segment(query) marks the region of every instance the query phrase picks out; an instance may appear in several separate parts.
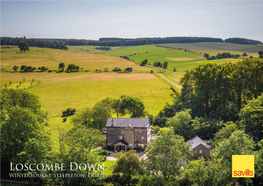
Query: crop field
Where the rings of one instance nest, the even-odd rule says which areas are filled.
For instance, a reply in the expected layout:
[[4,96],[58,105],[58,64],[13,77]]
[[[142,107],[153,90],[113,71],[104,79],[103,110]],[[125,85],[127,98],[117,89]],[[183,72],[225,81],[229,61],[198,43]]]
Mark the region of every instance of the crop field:
[[81,53],[77,52],[46,48],[30,47],[30,51],[25,52],[20,52],[17,47],[15,52],[14,48],[10,49],[5,49],[5,51],[1,52],[1,68],[4,68],[6,70],[11,70],[14,65],[20,66],[22,65],[26,65],[38,68],[39,67],[43,66],[47,67],[51,70],[57,70],[59,63],[65,63],[66,67],[69,64],[74,64],[85,70],[104,70],[104,68],[108,68],[111,71],[113,68],[118,67],[122,69],[126,69],[127,67],[131,67],[135,70],[142,71],[150,71],[150,69],[146,67],[142,67],[138,65],[127,60],[123,59],[119,57],[113,57],[102,55],[97,55],[89,53]]
[[196,51],[196,52],[207,53],[213,55],[224,52],[229,52],[234,54],[234,52],[239,52],[235,54],[240,54],[240,55],[244,52],[248,53],[249,57],[251,54],[252,56],[256,55],[258,58],[257,52],[263,50],[263,45],[249,45],[237,44],[221,42],[202,42],[198,43],[175,43],[163,44],[159,44],[156,46],[171,48],[185,48]]

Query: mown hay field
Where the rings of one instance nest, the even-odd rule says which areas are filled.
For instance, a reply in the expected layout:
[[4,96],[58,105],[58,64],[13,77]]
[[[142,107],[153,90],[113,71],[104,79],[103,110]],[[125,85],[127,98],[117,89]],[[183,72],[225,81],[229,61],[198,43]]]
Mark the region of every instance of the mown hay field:
[[10,49],[5,49],[5,51],[1,52],[1,68],[4,68],[6,70],[11,70],[14,65],[21,67],[22,65],[26,65],[38,68],[39,67],[44,66],[52,70],[57,70],[60,63],[65,63],[66,67],[69,64],[74,64],[78,66],[84,70],[104,70],[104,68],[108,68],[109,71],[111,71],[116,67],[121,68],[122,70],[132,66],[133,70],[143,71],[150,71],[150,69],[146,67],[142,67],[138,65],[127,60],[123,59],[119,57],[112,57],[103,55],[99,55],[88,53],[81,53],[77,52],[46,48],[30,47],[30,51],[25,52],[19,52],[18,47],[14,52],[14,48]]

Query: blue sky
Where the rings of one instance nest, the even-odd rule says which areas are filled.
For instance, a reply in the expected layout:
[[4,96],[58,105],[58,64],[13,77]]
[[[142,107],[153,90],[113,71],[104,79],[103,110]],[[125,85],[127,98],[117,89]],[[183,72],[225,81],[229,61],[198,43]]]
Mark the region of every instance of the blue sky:
[[263,1],[212,1],[214,0],[202,1],[194,0],[196,1],[80,1],[76,2],[70,1],[1,1],[1,36],[5,36],[18,37],[25,36],[29,38],[65,38],[88,39],[98,39],[101,37],[118,37],[127,38],[150,37],[189,36],[199,36],[227,38],[232,37],[242,37],[259,40],[263,41]]

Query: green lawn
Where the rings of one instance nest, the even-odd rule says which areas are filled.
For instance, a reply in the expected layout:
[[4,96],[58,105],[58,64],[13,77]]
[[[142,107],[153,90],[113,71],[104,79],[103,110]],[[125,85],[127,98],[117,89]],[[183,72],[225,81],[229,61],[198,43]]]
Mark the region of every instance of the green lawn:
[[53,149],[54,148],[58,148],[59,140],[59,133],[63,131],[69,131],[73,126],[74,125],[70,122],[71,118],[72,117],[67,117],[67,118],[66,122],[63,122],[63,118],[59,116],[55,117],[50,117],[48,120],[48,125],[46,126],[45,127],[46,132],[48,133],[51,139]]
[[101,163],[104,164],[105,168],[101,173],[104,174],[108,174],[108,175],[112,174],[114,166],[115,164],[116,166],[116,161],[111,161],[107,160]]

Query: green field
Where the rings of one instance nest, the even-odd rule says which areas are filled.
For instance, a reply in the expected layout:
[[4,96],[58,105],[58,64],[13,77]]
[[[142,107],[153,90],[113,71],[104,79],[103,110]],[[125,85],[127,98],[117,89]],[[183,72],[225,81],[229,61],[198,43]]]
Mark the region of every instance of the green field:
[[[23,65],[29,65],[35,67],[39,67],[44,66],[54,70],[58,68],[59,63],[63,62],[67,65],[72,63],[78,65],[83,69],[79,72],[69,73],[41,72],[30,72],[26,73],[14,72],[1,72],[1,86],[7,84],[8,88],[21,88],[38,95],[43,109],[49,112],[49,124],[45,127],[47,132],[49,132],[54,145],[58,144],[59,130],[69,130],[72,126],[69,116],[66,122],[62,122],[61,112],[70,107],[79,110],[86,107],[92,107],[99,101],[107,97],[118,98],[123,95],[130,96],[134,96],[140,98],[143,102],[147,111],[153,115],[157,115],[160,110],[162,110],[166,103],[171,103],[173,99],[171,96],[173,92],[170,88],[170,84],[159,76],[150,73],[151,70],[157,71],[161,68],[153,68],[151,65],[147,67],[138,66],[143,59],[148,59],[148,63],[152,64],[156,61],[164,62],[168,60],[170,69],[176,68],[178,72],[167,71],[163,74],[168,76],[175,81],[178,82],[183,75],[185,70],[193,68],[202,63],[209,62],[220,63],[234,59],[224,59],[208,61],[203,57],[199,55],[182,51],[149,45],[143,46],[119,47],[112,47],[111,51],[96,50],[96,46],[73,46],[69,47],[69,51],[55,49],[31,47],[29,52],[24,53],[20,53],[18,48],[5,49],[1,54],[1,62],[2,68],[10,71],[14,65],[20,66]],[[133,73],[118,73],[110,71],[115,67],[123,68],[132,67]],[[110,72],[94,73],[96,69],[104,71],[104,68],[108,68]],[[119,57],[124,55],[128,56],[132,61],[126,60]],[[21,86],[17,87],[23,79],[25,79],[25,83],[22,83]],[[36,83],[31,87],[32,78]],[[90,70],[90,72],[84,72],[84,70]]]
[[155,115],[162,109],[166,102],[171,102],[172,100],[170,96],[172,93],[167,84],[157,78],[152,74],[142,74],[136,73],[128,74],[110,73],[112,72],[104,73],[88,73],[81,72],[77,73],[6,73],[2,73],[1,78],[1,82],[4,83],[11,81],[21,80],[24,78],[28,80],[34,79],[41,82],[38,86],[28,89],[28,91],[32,92],[39,96],[43,109],[46,110],[54,116],[60,115],[62,111],[69,107],[80,109],[88,106],[92,106],[97,102],[107,97],[117,98],[123,95],[129,95],[137,97],[143,100],[147,110],[152,114]]
[[159,44],[156,46],[171,48],[183,48],[193,50],[197,52],[206,53],[210,53],[208,54],[214,55],[218,53],[227,52],[233,53],[235,52],[239,52],[234,54],[241,54],[244,52],[248,53],[249,57],[251,54],[252,56],[257,55],[257,52],[263,50],[263,45],[251,45],[237,44],[221,42],[200,42],[198,43],[175,43],[163,44]]
[[[118,98],[123,95],[139,97],[143,102],[147,111],[153,115],[157,115],[160,110],[164,107],[166,103],[172,103],[172,96],[173,92],[167,84],[153,74],[150,74],[150,68],[146,67],[142,67],[130,61],[115,57],[93,54],[68,51],[62,51],[62,50],[31,47],[29,52],[17,54],[13,47],[10,51],[7,50],[1,53],[2,68],[6,70],[11,70],[14,65],[22,66],[20,65],[45,66],[51,69],[56,69],[59,63],[65,60],[69,63],[79,64],[82,68],[95,69],[113,68],[116,66],[123,68],[129,66],[133,67],[133,70],[138,72],[127,73],[107,72],[98,73],[92,72],[59,73],[51,72],[52,73],[44,72],[29,72],[25,73],[15,72],[1,72],[1,88],[6,84],[8,88],[15,88],[24,89],[39,96],[42,107],[42,109],[48,111],[49,115],[48,125],[44,127],[50,135],[54,148],[57,148],[59,132],[63,130],[68,130],[72,128],[71,117],[68,117],[66,123],[61,116],[62,111],[70,107],[79,110],[85,107],[92,107],[99,101],[107,97]],[[31,88],[32,79],[34,79],[33,87]],[[22,82],[20,87],[21,80]]]
[[[234,59],[224,59],[209,61],[201,55],[196,54],[187,52],[180,50],[169,49],[162,47],[158,47],[151,45],[145,45],[141,46],[137,46],[117,47],[113,47],[108,51],[96,50],[95,48],[98,46],[72,46],[68,49],[74,51],[80,51],[78,52],[89,50],[88,53],[98,53],[102,55],[113,56],[128,56],[132,60],[139,64],[145,59],[147,59],[149,64],[153,65],[153,63],[157,61],[162,63],[165,61],[169,62],[168,69],[173,70],[175,67],[177,71],[175,75],[178,81],[183,74],[184,74],[185,70],[194,68],[195,67],[202,63],[208,62],[212,62],[219,63],[229,61],[234,61]],[[160,70],[160,68],[155,68],[155,70]]]
[[[178,50],[171,50],[164,48],[154,46],[150,45],[144,45],[142,46],[138,46],[116,47],[109,51],[100,51],[99,49],[99,54],[110,56],[127,56],[132,60],[133,60],[138,63],[141,63],[144,59],[148,59],[148,63],[152,64],[157,61],[162,63],[166,61],[169,62],[168,68],[173,69],[174,67],[178,69],[179,70],[184,70],[189,68],[189,66],[196,66],[195,62],[204,61],[207,59],[202,56]],[[93,51],[91,50],[92,53],[96,51],[98,50]],[[191,64],[194,63],[194,65]]]

